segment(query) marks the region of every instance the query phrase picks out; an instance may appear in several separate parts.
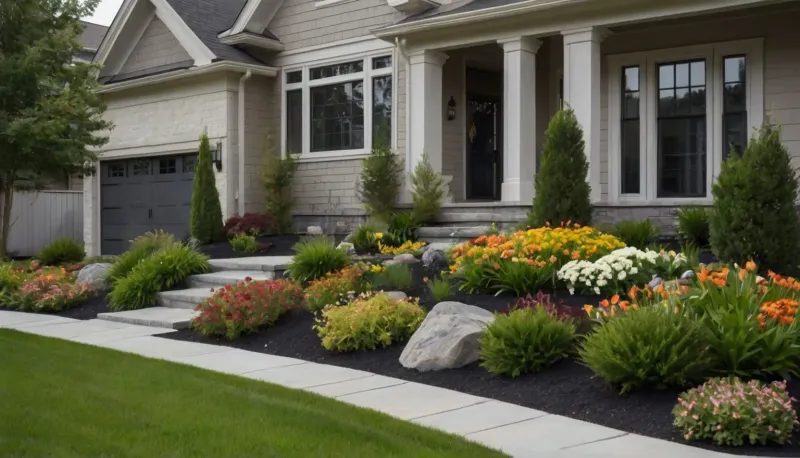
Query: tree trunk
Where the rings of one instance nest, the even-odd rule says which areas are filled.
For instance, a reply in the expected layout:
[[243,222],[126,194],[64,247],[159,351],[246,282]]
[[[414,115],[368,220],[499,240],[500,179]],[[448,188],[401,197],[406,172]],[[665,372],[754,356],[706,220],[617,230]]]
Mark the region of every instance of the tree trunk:
[[0,191],[0,204],[2,207],[0,210],[1,217],[0,236],[0,259],[5,259],[7,256],[7,245],[10,229],[11,211],[13,200],[13,180],[7,179],[1,182]]

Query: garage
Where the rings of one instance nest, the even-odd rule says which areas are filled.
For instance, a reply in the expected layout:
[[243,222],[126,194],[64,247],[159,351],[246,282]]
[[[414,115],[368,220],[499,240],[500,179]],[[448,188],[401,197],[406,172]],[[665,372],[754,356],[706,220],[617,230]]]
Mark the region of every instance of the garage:
[[112,161],[102,161],[101,166],[101,250],[103,254],[119,254],[125,251],[132,239],[146,232],[159,229],[174,234],[179,240],[189,237],[189,221],[194,172],[198,155],[193,155],[164,156]]

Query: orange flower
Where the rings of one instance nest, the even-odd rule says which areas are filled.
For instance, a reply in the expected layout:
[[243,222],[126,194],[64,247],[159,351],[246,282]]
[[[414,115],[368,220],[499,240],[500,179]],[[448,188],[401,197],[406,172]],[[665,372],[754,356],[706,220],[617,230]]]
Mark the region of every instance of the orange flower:
[[746,270],[750,272],[755,272],[757,269],[756,263],[751,260],[749,261],[747,261],[745,265]]
[[568,249],[564,249],[566,250],[563,250],[563,255],[568,256],[570,255],[570,251]]
[[587,304],[583,306],[583,308],[587,314],[587,315],[591,315],[592,311],[593,313],[594,307],[591,305]]
[[747,274],[747,270],[743,269],[740,269],[738,274],[740,281],[744,281]]
[[499,270],[500,266],[498,263],[494,263],[493,266],[494,270]]
[[609,301],[606,299],[605,299],[600,302],[600,305],[605,308],[609,308]]
[[575,250],[574,252],[573,250],[571,257],[573,260],[577,260],[581,258],[581,255],[579,251]]
[[552,263],[556,263],[557,262],[557,258],[556,257],[551,255],[550,259],[549,257],[549,261],[552,265]]
[[628,296],[630,299],[635,301],[639,292],[641,291],[638,287],[634,285],[628,292]]
[[616,305],[618,304],[620,300],[620,296],[617,294],[615,294],[611,299],[611,303],[612,305]]
[[628,310],[630,305],[629,301],[621,301],[619,304],[620,309],[624,311],[626,311]]

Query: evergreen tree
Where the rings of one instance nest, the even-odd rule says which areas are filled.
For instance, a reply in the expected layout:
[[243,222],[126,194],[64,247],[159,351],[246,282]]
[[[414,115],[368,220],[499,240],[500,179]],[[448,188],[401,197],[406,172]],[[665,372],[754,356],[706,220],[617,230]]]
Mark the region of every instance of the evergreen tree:
[[535,185],[536,192],[533,204],[533,209],[528,218],[528,224],[534,228],[549,223],[554,226],[569,221],[587,226],[591,221],[592,206],[590,200],[590,187],[587,180],[589,166],[586,157],[582,130],[572,109],[565,109],[556,113],[549,123],[542,151],[541,166],[536,176]]
[[210,144],[207,134],[204,132],[201,138],[197,165],[194,176],[190,218],[190,232],[192,237],[205,244],[220,240],[223,236],[224,231],[219,194],[215,182]]
[[780,141],[780,129],[765,123],[748,145],[740,158],[733,150],[728,160],[723,163],[721,173],[712,188],[714,199],[713,210],[710,216],[710,233],[712,250],[721,261],[742,263],[753,258],[763,268],[785,273],[795,271],[800,253],[800,226],[795,205],[798,194],[797,177],[787,150]]

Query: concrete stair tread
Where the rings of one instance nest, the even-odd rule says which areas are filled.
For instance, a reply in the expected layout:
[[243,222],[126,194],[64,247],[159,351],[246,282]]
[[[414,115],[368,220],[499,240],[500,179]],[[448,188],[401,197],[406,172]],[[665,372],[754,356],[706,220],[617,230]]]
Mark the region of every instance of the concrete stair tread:
[[160,306],[171,308],[186,309],[194,309],[197,305],[213,295],[212,287],[208,286],[170,291],[165,291],[158,293],[158,302]]
[[240,281],[244,281],[248,277],[255,281],[259,281],[270,280],[274,278],[274,272],[267,272],[259,270],[249,270],[245,271],[235,270],[208,273],[206,274],[193,275],[188,278],[190,288],[219,287],[224,286],[229,284],[234,285]]
[[292,256],[260,256],[258,257],[230,258],[226,259],[214,259],[210,260],[210,265],[214,271],[252,271],[275,272],[281,272],[285,270],[292,260]]
[[482,225],[478,226],[467,227],[445,226],[436,226],[422,227],[418,229],[417,234],[422,240],[433,239],[459,239],[474,238],[486,233],[491,229],[491,225]]
[[97,319],[122,323],[171,329],[184,329],[189,327],[192,319],[197,314],[194,310],[186,309],[159,307],[153,307],[136,310],[105,313],[101,313],[97,315]]

